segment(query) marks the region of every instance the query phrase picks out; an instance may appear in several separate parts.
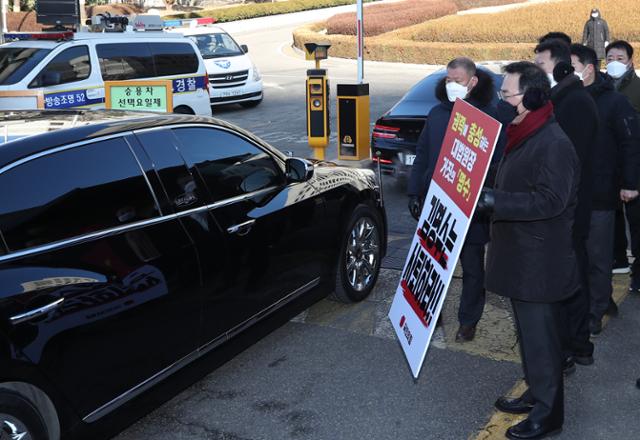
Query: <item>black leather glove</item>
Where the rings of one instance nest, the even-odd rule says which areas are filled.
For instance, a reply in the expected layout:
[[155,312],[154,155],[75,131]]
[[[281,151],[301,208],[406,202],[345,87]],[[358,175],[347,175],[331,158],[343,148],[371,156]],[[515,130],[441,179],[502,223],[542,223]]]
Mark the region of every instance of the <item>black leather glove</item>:
[[418,220],[420,216],[421,212],[421,201],[419,197],[414,195],[413,196],[409,196],[408,208],[410,213],[415,220]]
[[476,206],[476,213],[480,215],[486,216],[490,216],[493,212],[495,205],[495,199],[493,189],[485,187],[482,190]]

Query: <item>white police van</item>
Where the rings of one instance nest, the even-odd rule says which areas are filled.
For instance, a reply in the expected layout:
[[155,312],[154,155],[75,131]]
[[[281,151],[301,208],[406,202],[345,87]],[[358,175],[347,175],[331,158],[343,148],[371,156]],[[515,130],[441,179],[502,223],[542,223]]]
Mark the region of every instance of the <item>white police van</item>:
[[123,32],[70,32],[72,31],[5,34],[5,40],[11,42],[0,45],[0,110],[87,108],[105,108],[104,81],[168,79],[173,81],[173,112],[211,116],[208,78],[203,59],[193,41],[184,37],[164,32],[139,32],[130,30]]
[[[259,104],[263,98],[263,86],[260,72],[247,54],[248,50],[247,45],[238,45],[234,39],[220,27],[207,24],[205,19],[201,19],[186,28],[176,28],[168,29],[169,32],[178,32],[192,39],[196,44],[204,60],[209,77],[209,91],[212,106],[216,105],[237,103],[244,107],[253,107]],[[165,21],[165,26],[181,26],[180,22]],[[198,24],[206,24],[199,27]]]

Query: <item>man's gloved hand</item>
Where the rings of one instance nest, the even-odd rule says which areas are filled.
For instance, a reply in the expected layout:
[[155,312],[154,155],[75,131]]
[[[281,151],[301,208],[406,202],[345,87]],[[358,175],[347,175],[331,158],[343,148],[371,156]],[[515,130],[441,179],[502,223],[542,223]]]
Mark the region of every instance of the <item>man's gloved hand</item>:
[[493,212],[495,204],[495,199],[493,189],[485,187],[482,190],[476,206],[476,213],[489,217]]
[[421,202],[419,197],[414,195],[410,196],[409,197],[408,208],[410,212],[410,213],[415,220],[419,220],[419,219],[421,212]]

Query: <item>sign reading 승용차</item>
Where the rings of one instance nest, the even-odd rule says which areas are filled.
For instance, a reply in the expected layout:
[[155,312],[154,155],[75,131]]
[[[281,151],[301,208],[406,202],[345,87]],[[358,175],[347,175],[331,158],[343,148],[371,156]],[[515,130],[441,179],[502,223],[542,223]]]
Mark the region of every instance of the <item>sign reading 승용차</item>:
[[489,167],[501,127],[500,123],[463,100],[458,99],[455,103],[435,169],[412,242],[389,314],[390,319],[409,363],[413,376],[417,378],[422,365],[456,265],[481,190]]
[[105,81],[105,107],[108,109],[118,110],[139,111],[171,112],[173,108],[172,97],[173,99],[173,89],[171,80],[155,80],[151,81]]

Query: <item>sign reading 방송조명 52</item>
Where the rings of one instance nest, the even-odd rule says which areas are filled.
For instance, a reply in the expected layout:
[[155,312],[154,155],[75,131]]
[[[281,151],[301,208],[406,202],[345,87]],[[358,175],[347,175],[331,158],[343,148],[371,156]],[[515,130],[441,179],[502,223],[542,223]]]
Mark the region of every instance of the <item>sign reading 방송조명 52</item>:
[[138,111],[171,112],[173,108],[172,98],[173,96],[173,86],[171,80],[162,80],[158,81],[105,81],[105,105],[107,109],[119,110]]
[[464,241],[491,159],[501,127],[500,123],[459,98],[454,105],[433,177],[430,183],[429,188],[395,296],[389,313],[389,317],[409,363],[413,376],[417,378],[422,365]]

